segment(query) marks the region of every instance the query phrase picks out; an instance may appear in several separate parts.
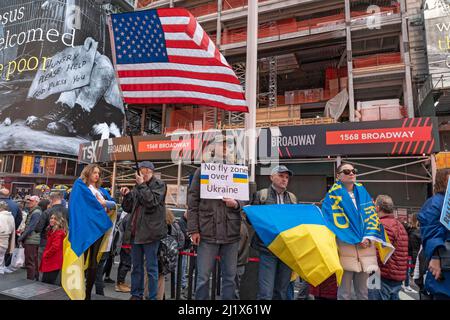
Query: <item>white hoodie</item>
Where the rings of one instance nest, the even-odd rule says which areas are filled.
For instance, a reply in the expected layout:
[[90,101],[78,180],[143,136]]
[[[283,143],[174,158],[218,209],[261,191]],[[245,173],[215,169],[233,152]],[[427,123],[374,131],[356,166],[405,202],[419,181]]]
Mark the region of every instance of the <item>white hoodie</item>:
[[[12,236],[10,235],[15,233],[15,223],[14,218],[11,213],[12,212],[4,211],[0,211],[0,247],[7,248],[9,243],[9,245],[10,250],[14,249],[15,245],[15,236],[11,237]],[[10,237],[12,239],[11,243],[10,244],[9,242]]]

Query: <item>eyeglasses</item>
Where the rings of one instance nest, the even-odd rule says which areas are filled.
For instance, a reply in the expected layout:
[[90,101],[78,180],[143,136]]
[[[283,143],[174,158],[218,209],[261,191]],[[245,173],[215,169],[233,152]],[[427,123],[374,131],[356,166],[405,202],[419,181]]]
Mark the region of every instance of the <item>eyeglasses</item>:
[[339,173],[344,173],[346,175],[350,175],[350,173],[357,174],[358,172],[358,170],[354,168],[355,169],[344,169],[341,171],[337,173],[341,174]]

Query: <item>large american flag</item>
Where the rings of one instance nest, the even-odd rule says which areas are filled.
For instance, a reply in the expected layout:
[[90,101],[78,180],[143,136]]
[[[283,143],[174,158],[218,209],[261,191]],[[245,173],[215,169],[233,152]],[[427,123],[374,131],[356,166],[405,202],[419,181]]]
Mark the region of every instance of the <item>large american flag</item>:
[[174,103],[205,105],[232,111],[248,112],[244,94],[239,81],[234,72],[218,49],[190,12],[181,8],[149,10],[111,15],[111,25],[115,62],[120,85],[125,103],[132,104],[151,104]]

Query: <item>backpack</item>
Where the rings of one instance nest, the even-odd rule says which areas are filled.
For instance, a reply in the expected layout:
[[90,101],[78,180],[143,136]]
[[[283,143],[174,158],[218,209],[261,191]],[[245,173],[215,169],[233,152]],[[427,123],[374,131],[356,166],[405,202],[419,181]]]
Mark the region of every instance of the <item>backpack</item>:
[[169,229],[172,229],[168,233],[164,238],[160,240],[160,245],[158,251],[158,267],[159,273],[165,275],[169,273],[175,272],[177,264],[179,244],[176,237],[172,235],[174,227]]
[[[259,199],[261,204],[265,204],[266,200],[267,201],[269,189],[267,188],[260,190],[259,197],[260,197]],[[291,201],[291,204],[297,204],[297,200],[296,196],[292,193],[288,191],[288,194]]]

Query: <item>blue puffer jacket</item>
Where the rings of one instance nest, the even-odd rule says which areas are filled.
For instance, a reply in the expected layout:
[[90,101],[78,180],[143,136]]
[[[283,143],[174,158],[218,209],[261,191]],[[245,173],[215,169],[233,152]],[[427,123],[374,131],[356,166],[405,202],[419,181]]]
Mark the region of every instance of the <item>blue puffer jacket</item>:
[[[437,248],[443,246],[446,240],[450,240],[450,232],[440,221],[441,212],[443,207],[444,199],[444,194],[438,193],[427,200],[419,212],[418,219],[419,220],[423,246],[426,259],[429,261],[434,254]],[[450,297],[450,272],[443,273],[445,280],[441,281],[437,281],[429,271],[426,272],[425,289],[432,294],[442,294]]]

